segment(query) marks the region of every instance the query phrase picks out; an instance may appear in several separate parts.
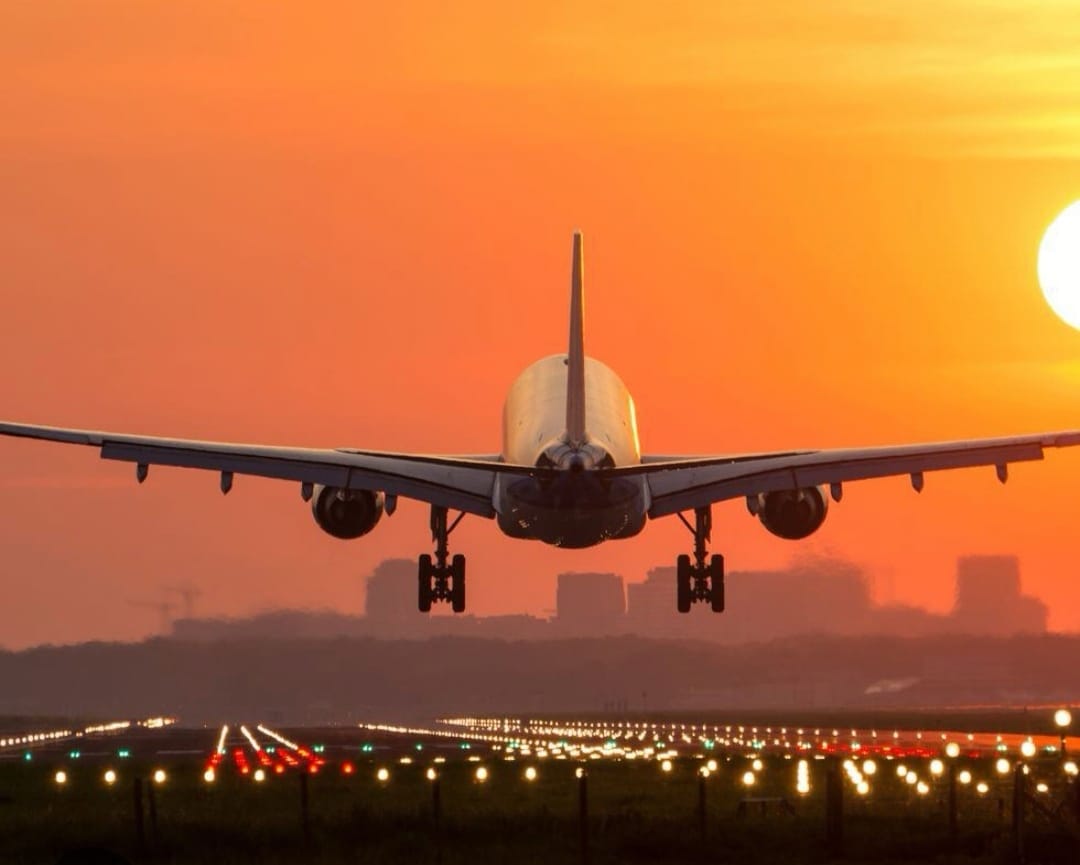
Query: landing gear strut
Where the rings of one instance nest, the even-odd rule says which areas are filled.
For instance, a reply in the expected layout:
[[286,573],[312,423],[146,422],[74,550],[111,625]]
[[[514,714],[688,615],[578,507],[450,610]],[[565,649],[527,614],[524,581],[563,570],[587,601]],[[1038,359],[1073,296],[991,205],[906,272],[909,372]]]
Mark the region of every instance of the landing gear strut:
[[693,526],[681,512],[677,515],[693,535],[695,541],[693,559],[688,555],[679,555],[677,561],[677,608],[680,613],[688,613],[693,603],[709,602],[714,613],[723,612],[725,607],[724,566],[723,556],[718,554],[708,555],[707,544],[711,536],[711,506],[695,508],[695,521]]
[[455,554],[449,562],[448,537],[464,516],[464,512],[458,514],[452,523],[448,522],[447,508],[432,506],[431,523],[432,538],[435,543],[434,561],[432,555],[424,554],[419,557],[419,584],[418,607],[421,612],[429,612],[433,602],[450,602],[455,613],[463,612],[465,608],[465,555]]

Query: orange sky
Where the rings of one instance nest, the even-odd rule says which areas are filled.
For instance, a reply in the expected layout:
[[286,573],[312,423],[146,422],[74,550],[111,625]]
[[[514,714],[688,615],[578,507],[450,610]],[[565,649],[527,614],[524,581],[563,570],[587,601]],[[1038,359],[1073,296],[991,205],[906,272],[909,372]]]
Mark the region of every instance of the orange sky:
[[[497,450],[502,396],[515,374],[537,356],[564,347],[570,230],[586,231],[589,352],[615,367],[635,394],[645,450],[702,452],[885,443],[1080,427],[1080,336],[1049,312],[1034,281],[1038,239],[1053,215],[1079,196],[1080,10],[1071,2],[855,2],[721,4],[397,3],[268,4],[245,0],[155,4],[134,1],[4,2],[0,41],[0,361],[4,419],[242,441],[453,452]],[[320,533],[292,485],[244,479],[223,499],[214,476],[160,468],[138,489],[128,466],[100,462],[92,450],[0,441],[0,537],[5,573],[0,644],[139,636],[156,628],[156,615],[127,601],[159,599],[161,585],[189,578],[203,587],[202,612],[240,614],[288,604],[360,609],[360,579],[379,559],[428,550],[426,511],[408,503],[366,539],[344,544]],[[718,508],[716,537],[733,570],[779,565],[801,551],[832,552],[858,562],[899,600],[945,609],[951,602],[954,557],[963,552],[1017,552],[1027,589],[1051,602],[1053,627],[1080,629],[1077,540],[1072,525],[1080,453],[1052,453],[1045,464],[1016,466],[1003,489],[989,470],[931,475],[920,497],[901,478],[851,486],[818,535],[798,545],[770,537],[737,501]],[[505,540],[491,523],[470,518],[454,536],[454,549],[470,555],[470,609],[479,613],[549,609],[558,570],[612,568],[632,581],[684,550],[690,537],[674,519],[656,522],[639,538],[576,553]]]

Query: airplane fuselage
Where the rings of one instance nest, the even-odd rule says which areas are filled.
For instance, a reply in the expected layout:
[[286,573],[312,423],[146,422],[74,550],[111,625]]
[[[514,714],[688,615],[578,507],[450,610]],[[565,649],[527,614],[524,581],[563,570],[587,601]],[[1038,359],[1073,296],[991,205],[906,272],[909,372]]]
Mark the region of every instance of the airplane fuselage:
[[554,467],[562,470],[548,481],[500,474],[493,501],[500,529],[510,537],[539,540],[557,546],[579,548],[638,534],[644,526],[649,504],[645,478],[600,479],[594,469],[639,464],[641,457],[633,400],[623,382],[609,367],[592,358],[585,358],[586,442],[573,444],[567,438],[567,354],[547,356],[525,369],[511,386],[504,406],[502,458],[509,464]]

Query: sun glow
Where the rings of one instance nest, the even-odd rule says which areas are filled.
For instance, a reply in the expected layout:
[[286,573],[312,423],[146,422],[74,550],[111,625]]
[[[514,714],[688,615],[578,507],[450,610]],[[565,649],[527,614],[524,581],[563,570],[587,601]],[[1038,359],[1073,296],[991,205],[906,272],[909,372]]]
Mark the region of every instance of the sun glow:
[[1074,328],[1080,329],[1080,200],[1070,205],[1059,214],[1047,229],[1040,245],[1038,257],[1038,278],[1047,303],[1060,318]]

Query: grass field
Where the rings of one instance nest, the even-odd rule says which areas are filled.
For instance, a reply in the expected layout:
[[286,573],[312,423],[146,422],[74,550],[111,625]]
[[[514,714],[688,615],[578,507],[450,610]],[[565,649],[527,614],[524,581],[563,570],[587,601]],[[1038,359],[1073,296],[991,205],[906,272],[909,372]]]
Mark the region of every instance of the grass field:
[[[173,763],[115,765],[119,778],[111,788],[102,781],[102,764],[67,765],[68,782],[60,788],[53,779],[56,766],[43,761],[0,765],[0,863],[55,863],[77,848],[113,850],[131,862],[164,863],[447,863],[577,863],[582,861],[577,763],[545,762],[534,782],[524,780],[525,761],[489,760],[487,782],[475,781],[478,764],[461,761],[438,765],[440,814],[436,822],[428,763],[357,762],[355,774],[345,776],[333,762],[307,778],[308,824],[305,832],[299,773],[271,776],[264,783],[224,770],[213,784],[204,783],[199,761],[189,757]],[[711,863],[825,862],[833,858],[825,836],[825,761],[810,761],[810,793],[795,793],[796,760],[769,757],[750,790],[741,783],[747,759],[720,757],[718,771],[706,780],[704,838],[699,809],[699,760],[677,760],[668,774],[654,762],[590,762],[587,767],[588,862]],[[958,788],[958,837],[952,842],[948,830],[945,781],[938,779],[923,797],[897,777],[894,764],[881,760],[869,794],[863,798],[845,781],[843,833],[845,862],[1007,862],[1012,855],[1011,779],[996,777],[989,762],[965,763],[991,790],[978,796],[972,783]],[[1066,801],[1066,817],[1052,821],[1029,805],[1024,838],[1028,862],[1071,863],[1080,860],[1073,794],[1058,765],[1033,766],[1031,781],[1044,777],[1052,787],[1042,798],[1049,809]],[[166,782],[153,786],[156,821],[151,821],[149,797],[144,793],[142,844],[136,828],[133,783],[161,766],[169,773]],[[785,798],[795,809],[794,815],[752,807],[738,817],[739,800],[747,796]],[[924,763],[910,762],[922,778],[932,780]],[[386,783],[375,779],[378,765],[392,772]]]

